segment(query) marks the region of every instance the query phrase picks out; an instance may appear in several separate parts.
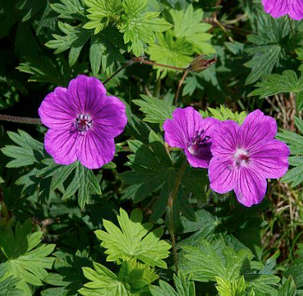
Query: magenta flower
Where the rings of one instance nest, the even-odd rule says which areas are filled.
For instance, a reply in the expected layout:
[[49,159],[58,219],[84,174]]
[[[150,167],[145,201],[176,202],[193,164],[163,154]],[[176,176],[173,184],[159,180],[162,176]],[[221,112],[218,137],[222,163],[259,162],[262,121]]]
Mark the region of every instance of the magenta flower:
[[301,0],[262,0],[262,3],[264,7],[265,12],[271,15],[272,17],[277,18],[288,14],[290,18],[294,19],[295,20],[299,20],[303,19],[303,1]]
[[229,191],[234,190],[237,198],[239,202],[248,207],[261,202],[265,195],[267,186],[266,178],[275,179],[282,177],[286,172],[288,168],[288,157],[290,152],[286,144],[281,141],[274,139],[277,132],[277,123],[272,117],[264,115],[260,110],[256,110],[248,115],[240,127],[236,122],[229,120],[221,123],[217,134],[214,138],[211,150],[213,157],[210,162],[209,169],[210,187],[215,191],[221,194]]
[[113,159],[115,152],[115,145],[114,138],[122,133],[127,122],[125,111],[125,106],[118,98],[106,95],[106,90],[101,82],[97,78],[81,75],[70,81],[68,88],[58,87],[52,92],[45,97],[38,111],[43,124],[49,128],[45,138],[45,149],[54,159],[56,163],[60,164],[67,165],[79,160],[81,164],[88,168],[93,169],[99,168]]
[[177,147],[183,149],[189,163],[193,167],[207,168],[212,155],[210,149],[212,141],[212,137],[218,120],[211,118],[207,118],[203,119],[199,112],[195,111],[191,106],[184,109],[178,107],[173,113],[173,119],[168,119],[164,122],[163,127],[165,134],[165,141],[172,147]]

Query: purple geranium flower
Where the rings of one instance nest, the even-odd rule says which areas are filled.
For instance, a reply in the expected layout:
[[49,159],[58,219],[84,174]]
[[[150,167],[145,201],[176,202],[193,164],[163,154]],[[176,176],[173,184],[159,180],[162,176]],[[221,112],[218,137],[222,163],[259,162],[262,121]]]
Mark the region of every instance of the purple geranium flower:
[[54,159],[56,163],[67,165],[79,160],[86,167],[92,169],[99,168],[113,159],[115,152],[115,145],[114,138],[122,133],[127,122],[125,111],[125,106],[118,98],[106,95],[106,90],[101,82],[97,78],[81,75],[70,81],[68,88],[58,87],[52,92],[45,97],[39,109],[39,115],[43,124],[47,126],[49,129],[45,137],[45,149]]
[[272,17],[277,18],[285,15],[288,14],[290,18],[294,19],[295,20],[299,20],[303,19],[303,1],[301,0],[262,0],[265,12],[270,14]]
[[210,187],[215,191],[222,194],[232,190],[234,190],[237,198],[239,202],[248,207],[261,202],[265,195],[267,186],[266,178],[274,179],[282,177],[286,172],[288,168],[288,157],[290,152],[286,144],[281,141],[274,139],[277,132],[277,123],[272,117],[264,115],[260,110],[256,110],[248,115],[240,127],[236,122],[230,120],[222,122],[218,128],[218,132],[213,141],[211,149],[213,156],[209,165],[209,169]]
[[207,118],[203,119],[199,112],[195,111],[191,106],[184,109],[178,107],[173,113],[173,119],[168,119],[164,122],[163,127],[165,134],[165,141],[172,147],[177,147],[183,149],[190,165],[193,167],[198,167],[207,168],[212,155],[210,149],[212,141],[212,137],[218,120],[211,118]]

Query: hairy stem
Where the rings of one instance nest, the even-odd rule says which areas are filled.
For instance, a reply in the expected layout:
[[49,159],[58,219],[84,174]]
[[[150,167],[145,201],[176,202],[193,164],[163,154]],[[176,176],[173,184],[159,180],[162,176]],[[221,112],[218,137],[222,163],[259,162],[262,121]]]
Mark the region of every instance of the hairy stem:
[[174,231],[173,218],[173,204],[176,197],[177,196],[182,177],[187,166],[187,161],[186,159],[178,174],[176,178],[174,187],[170,195],[169,196],[167,205],[169,220],[169,230],[171,238],[172,246],[172,250],[175,267],[175,271],[178,272],[178,257],[176,247],[176,243]]
[[0,121],[14,122],[16,123],[33,124],[37,125],[41,124],[41,120],[39,118],[35,118],[23,117],[15,116],[0,114]]
[[185,79],[189,72],[187,69],[185,72],[184,70],[184,72],[181,79],[178,84],[178,86],[175,97],[175,105],[177,104],[181,88],[182,85]]

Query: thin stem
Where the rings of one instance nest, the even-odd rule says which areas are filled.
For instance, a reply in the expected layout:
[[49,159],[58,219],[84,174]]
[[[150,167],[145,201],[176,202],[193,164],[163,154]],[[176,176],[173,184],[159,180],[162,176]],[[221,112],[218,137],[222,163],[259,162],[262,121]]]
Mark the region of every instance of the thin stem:
[[0,114],[0,121],[14,122],[17,123],[32,124],[39,125],[41,124],[41,120],[39,118],[35,118],[23,117],[15,116]]
[[169,196],[167,205],[169,220],[169,230],[171,238],[172,246],[172,250],[176,272],[178,272],[178,257],[176,247],[176,243],[174,231],[173,218],[173,204],[178,192],[182,177],[187,166],[187,160],[185,160],[185,161],[179,172],[175,181],[175,184],[173,190]]
[[291,17],[290,19],[289,15],[287,15],[288,20],[291,30],[293,37],[295,34],[295,32],[292,24]]
[[137,63],[145,64],[155,66],[166,68],[179,71],[184,71],[187,69],[185,68],[177,67],[154,62],[152,61],[146,60],[146,57],[135,57],[125,63],[116,71],[108,78],[103,82],[104,85],[108,82],[115,76],[122,71],[122,70],[131,65]]
[[184,70],[184,72],[180,81],[179,81],[175,97],[175,104],[176,106],[179,96],[179,92],[180,94],[181,87],[185,79],[189,72],[187,69],[185,72]]

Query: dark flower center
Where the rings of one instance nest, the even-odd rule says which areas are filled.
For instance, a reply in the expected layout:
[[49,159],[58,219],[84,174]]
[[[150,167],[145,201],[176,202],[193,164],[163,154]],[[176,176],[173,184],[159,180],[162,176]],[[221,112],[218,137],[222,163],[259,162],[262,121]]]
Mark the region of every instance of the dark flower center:
[[85,132],[89,130],[92,126],[92,120],[90,116],[91,115],[85,114],[81,114],[77,116],[75,124],[76,129],[80,132]]
[[236,153],[235,151],[234,158],[235,160],[237,165],[240,166],[244,165],[244,166],[248,164],[250,160],[250,158],[247,151],[246,150],[241,148],[237,148]]
[[196,131],[194,137],[191,137],[191,138],[188,145],[188,150],[191,154],[196,156],[197,155],[201,152],[201,149],[207,147],[209,144],[210,136],[205,135],[205,131],[203,130],[201,131]]

